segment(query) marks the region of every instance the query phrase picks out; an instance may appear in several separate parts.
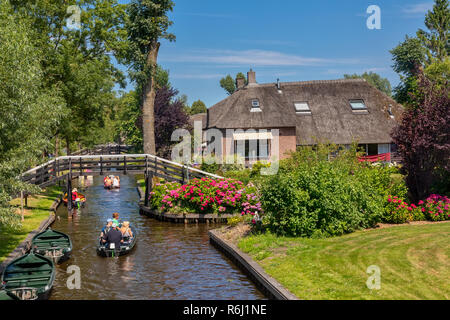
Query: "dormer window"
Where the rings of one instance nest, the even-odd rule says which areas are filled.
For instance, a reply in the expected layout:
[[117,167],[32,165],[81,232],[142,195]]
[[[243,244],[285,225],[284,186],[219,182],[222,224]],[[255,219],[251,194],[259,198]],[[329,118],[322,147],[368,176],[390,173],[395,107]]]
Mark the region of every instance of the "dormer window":
[[308,104],[308,102],[298,102],[294,103],[296,114],[311,114],[311,112],[310,108]]
[[251,104],[251,112],[260,112],[262,111],[260,107],[260,104],[258,99],[252,99]]
[[353,111],[367,111],[367,107],[362,99],[356,99],[354,100],[350,100],[349,102]]

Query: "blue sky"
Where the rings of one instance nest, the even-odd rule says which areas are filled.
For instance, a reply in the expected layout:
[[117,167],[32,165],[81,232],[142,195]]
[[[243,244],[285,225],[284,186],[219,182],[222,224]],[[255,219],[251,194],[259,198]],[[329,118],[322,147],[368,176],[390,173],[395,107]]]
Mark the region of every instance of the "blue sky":
[[[169,16],[174,23],[170,30],[177,38],[176,42],[162,41],[158,62],[170,72],[170,83],[189,98],[189,103],[201,99],[209,107],[228,96],[219,84],[219,79],[229,73],[234,77],[237,72],[246,73],[251,67],[256,73],[258,83],[276,82],[277,77],[282,81],[294,81],[332,79],[342,78],[344,73],[362,73],[366,71],[374,71],[389,79],[394,87],[400,79],[391,69],[392,61],[389,51],[405,38],[405,34],[414,35],[418,28],[424,28],[424,18],[426,11],[432,7],[434,1],[378,0],[367,1],[359,0],[286,0],[282,1],[252,0],[175,0],[175,9]],[[378,5],[381,10],[381,30],[369,30],[366,25],[366,20],[371,15],[365,12],[370,5]]]

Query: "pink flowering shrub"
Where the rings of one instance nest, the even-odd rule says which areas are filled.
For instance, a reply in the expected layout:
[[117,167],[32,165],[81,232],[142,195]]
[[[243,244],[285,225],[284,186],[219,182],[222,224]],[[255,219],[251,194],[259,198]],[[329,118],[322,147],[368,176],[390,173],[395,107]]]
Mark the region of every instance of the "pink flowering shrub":
[[426,220],[435,221],[439,221],[450,220],[450,200],[448,197],[432,194],[424,201],[420,201],[416,204],[409,204],[405,201],[395,196],[387,196],[387,203],[385,207],[385,214],[383,218],[384,222],[391,223],[404,223],[410,221],[422,221]]
[[250,215],[258,219],[262,210],[256,188],[252,185],[244,186],[242,182],[229,179],[215,180],[206,178],[200,179],[192,179],[188,184],[182,185],[178,183],[169,182],[156,184],[150,194],[150,202],[153,209],[157,209],[161,211],[175,213],[214,213],[219,214],[232,213],[239,213],[242,215]]

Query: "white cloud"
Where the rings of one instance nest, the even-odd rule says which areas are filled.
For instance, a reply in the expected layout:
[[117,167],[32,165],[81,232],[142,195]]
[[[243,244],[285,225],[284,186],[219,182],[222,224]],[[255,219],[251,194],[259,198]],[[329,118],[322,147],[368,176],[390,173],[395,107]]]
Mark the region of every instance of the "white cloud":
[[427,2],[423,3],[419,3],[411,5],[406,6],[403,10],[404,13],[413,15],[418,14],[424,14],[426,13],[433,8],[433,2]]
[[195,63],[210,64],[258,66],[318,66],[332,64],[352,64],[361,62],[357,59],[327,59],[315,57],[306,57],[274,51],[258,50],[246,50],[242,51],[224,50],[201,50],[203,51],[192,52],[187,54],[173,55],[168,55],[161,57],[161,61],[170,62]]

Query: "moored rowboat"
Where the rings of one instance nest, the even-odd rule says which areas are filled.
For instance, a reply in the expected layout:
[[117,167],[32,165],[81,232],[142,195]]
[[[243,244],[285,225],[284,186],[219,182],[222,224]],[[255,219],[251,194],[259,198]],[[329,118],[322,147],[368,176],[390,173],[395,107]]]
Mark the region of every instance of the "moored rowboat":
[[69,236],[61,232],[53,230],[50,228],[34,236],[31,243],[31,247],[33,252],[51,259],[56,263],[62,262],[68,259],[72,251],[72,244],[71,240]]
[[9,264],[7,265],[1,278],[3,288],[9,296],[15,297],[21,300],[41,300],[48,299],[53,286],[53,284],[55,277],[55,268],[53,262],[49,259],[43,256],[32,253],[29,253],[14,260]]

